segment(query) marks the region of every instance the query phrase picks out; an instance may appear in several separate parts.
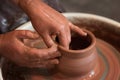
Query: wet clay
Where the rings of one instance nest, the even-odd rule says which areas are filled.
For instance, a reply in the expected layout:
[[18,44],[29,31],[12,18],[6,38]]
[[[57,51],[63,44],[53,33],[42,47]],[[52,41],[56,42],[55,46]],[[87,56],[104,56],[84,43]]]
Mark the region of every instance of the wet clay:
[[[112,77],[112,80],[118,80],[119,77],[119,62],[114,54],[112,53],[115,53],[108,48],[105,47],[109,47],[109,45],[102,41],[98,40],[97,44],[94,42],[96,42],[94,36],[91,37],[91,32],[90,34],[89,32],[87,37],[82,37],[77,34],[75,34],[72,36],[72,40],[70,46],[70,50],[67,50],[65,49],[61,46],[59,46],[59,49],[62,55],[62,57],[60,59],[60,64],[55,67],[50,73],[52,73],[48,76],[42,75],[36,74],[38,75],[30,75],[29,80],[42,80],[46,79],[55,80],[88,80],[97,80],[101,79],[106,80],[110,80]],[[113,75],[114,71],[116,74],[114,77],[109,75]],[[100,48],[102,53],[98,53],[99,51],[99,46]],[[110,52],[106,53],[106,50]],[[113,62],[114,64],[115,66],[113,66]],[[104,72],[107,71],[109,72]],[[117,63],[118,65],[116,65]],[[108,68],[109,66],[109,70]],[[100,46],[101,45],[103,46]],[[110,55],[107,55],[108,54]],[[106,77],[103,77],[104,76]]]
[[62,56],[60,59],[60,62],[56,69],[59,72],[55,73],[58,74],[55,76],[58,76],[62,78],[70,77],[74,79],[77,77],[78,78],[79,76],[79,79],[84,76],[86,77],[92,72],[96,72],[94,73],[98,72],[94,70],[96,69],[94,68],[98,67],[98,58],[97,53],[95,49],[96,40],[94,36],[89,32],[86,32],[89,34],[86,36],[81,36],[75,33],[72,37],[72,39],[70,45],[70,50],[68,50],[61,46],[59,46],[59,51],[61,52]]
[[[27,69],[27,75],[23,75],[26,76],[25,79],[26,80],[119,80],[120,72],[120,59],[116,56],[120,56],[119,52],[110,45],[107,43],[99,39],[92,39],[95,38],[93,34],[91,37],[91,33],[88,32],[88,33],[87,37],[83,37],[78,35],[79,34],[73,34],[72,36],[72,40],[70,46],[70,50],[67,50],[65,49],[61,46],[59,46],[59,51],[61,52],[62,56],[61,58],[60,56],[60,64],[55,66],[54,69],[49,70],[45,69]],[[39,39],[34,42],[32,40],[30,45],[29,42],[27,44],[32,47],[37,47],[38,45],[37,46],[38,42],[40,44],[39,48],[41,48],[45,47],[43,40]],[[78,46],[81,45],[83,46]],[[86,52],[88,53],[85,53]]]

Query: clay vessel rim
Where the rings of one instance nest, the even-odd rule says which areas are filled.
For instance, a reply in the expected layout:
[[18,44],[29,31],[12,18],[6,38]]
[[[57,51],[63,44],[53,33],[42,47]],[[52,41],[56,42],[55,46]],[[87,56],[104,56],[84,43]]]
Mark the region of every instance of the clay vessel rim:
[[85,49],[77,50],[67,49],[60,45],[58,45],[58,47],[61,51],[62,50],[66,52],[73,53],[83,53],[88,51],[93,48],[96,44],[96,39],[92,32],[88,31],[89,30],[83,30],[88,33],[86,34],[90,34],[88,35],[90,36],[92,40],[91,39],[91,44],[86,48]]

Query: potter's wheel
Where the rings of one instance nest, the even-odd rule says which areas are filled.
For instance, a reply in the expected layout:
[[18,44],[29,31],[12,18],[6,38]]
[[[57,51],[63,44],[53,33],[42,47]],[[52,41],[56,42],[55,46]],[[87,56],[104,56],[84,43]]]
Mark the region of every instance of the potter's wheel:
[[[120,60],[119,56],[120,58],[120,53],[114,48],[109,44],[102,40],[98,39],[97,40],[96,48],[99,55],[99,59],[100,57],[99,61],[100,65],[99,63],[99,67],[98,71],[94,72],[96,71],[91,71],[91,73],[90,73],[86,76],[82,78],[76,78],[72,79],[71,77],[68,77],[64,79],[52,78],[51,76],[55,75],[53,74],[48,76],[40,75],[34,75],[34,74],[29,75],[29,77],[29,79],[27,80],[67,80],[65,79],[70,80],[75,80],[73,79],[78,80],[120,80],[119,75],[120,77]],[[49,75],[51,72],[48,72]],[[33,76],[31,77],[30,77],[31,75]],[[89,68],[89,65],[88,66]]]
[[[83,77],[83,79],[82,80],[120,80],[119,75],[120,77],[120,53],[114,48],[109,44],[102,40],[98,39],[97,38],[97,42],[96,46],[100,59],[100,64],[101,62],[99,69],[100,72],[96,73],[95,74],[93,70],[88,76],[87,74],[87,77]],[[31,79],[31,75],[32,75],[33,78],[35,77],[36,78],[43,80],[52,80],[52,76],[51,78],[52,75],[48,75],[50,76],[46,75],[49,74],[49,73],[43,70],[38,70],[32,69],[34,70],[29,69],[31,70],[28,69],[24,70],[24,68],[21,68],[17,66],[12,67],[14,66],[12,65],[13,66],[9,65],[4,65],[5,67],[2,68],[7,70],[7,71],[6,74],[6,75],[7,75],[9,79],[7,80],[18,80],[18,78],[21,77],[21,76],[22,75],[23,78],[21,79],[30,80],[37,80],[37,79]],[[24,73],[22,73],[16,76],[17,75],[13,75],[16,74],[16,72],[17,71],[17,73],[18,73],[22,72]],[[26,72],[29,73],[29,72],[32,74],[28,74],[26,76]],[[33,74],[32,71],[34,72],[36,71],[35,76],[34,73]],[[44,74],[45,72],[45,77],[41,77],[39,76],[44,76]],[[11,74],[10,73],[11,76],[8,75],[10,74],[7,74],[8,73],[10,72]],[[79,79],[75,79],[77,80],[81,80],[82,79],[77,78]],[[69,80],[71,80],[70,76],[68,79]],[[20,69],[18,70],[15,71],[14,70],[16,69]],[[63,80],[61,79],[56,79],[59,80]],[[43,75],[39,75],[42,73]],[[36,75],[37,72],[38,75]],[[14,77],[19,77],[17,78]],[[6,64],[6,62],[4,63]],[[7,63],[9,63],[8,61]],[[13,71],[13,67],[14,69]]]
[[98,39],[97,38],[97,42],[96,47],[101,60],[102,60],[101,64],[100,65],[100,69],[101,69],[97,76],[99,76],[99,78],[95,77],[96,78],[92,80],[120,80],[119,76],[120,78],[120,53],[114,48],[109,44],[102,40]]
[[[119,75],[120,77],[120,53],[114,48],[109,44],[106,42],[102,40],[98,39],[97,40],[96,48],[99,55],[100,60],[99,61],[100,65],[98,66],[100,66],[96,74],[94,71],[91,71],[91,73],[81,79],[79,78],[75,80],[120,80]],[[27,69],[25,70],[22,68],[14,68],[14,67],[10,65],[7,65],[3,68],[7,68],[5,69],[8,70],[6,69],[10,70],[11,74],[12,72],[13,74],[11,77],[13,77],[13,78],[7,79],[10,80],[17,80],[19,79],[14,79],[14,75],[15,73],[13,72],[13,68],[15,69],[19,69],[18,71],[16,70],[17,72],[21,72],[22,71],[23,73],[20,73],[23,75],[24,73],[24,79],[25,77],[26,79],[24,80],[37,80],[36,78],[40,78],[38,80],[57,80],[55,79],[54,79],[50,76],[53,76],[49,74],[51,74],[51,72],[47,72],[47,70],[37,70],[35,69],[31,70]],[[74,80],[72,78],[68,77],[67,80]],[[67,79],[56,79],[59,80],[65,80]],[[20,76],[22,75],[18,75],[18,77]],[[26,74],[27,71],[27,76]],[[28,73],[30,72],[31,74]],[[35,76],[34,74],[35,71]],[[45,78],[44,76],[45,74]],[[16,75],[15,77],[17,77]],[[32,79],[31,78],[32,75]],[[43,46],[43,43],[42,44]],[[89,68],[89,65],[88,66]],[[9,66],[9,69],[8,68]],[[31,73],[32,72],[34,73]],[[10,77],[10,74],[9,76]]]
[[[120,34],[120,28],[119,30],[120,24],[116,22],[99,16],[86,14],[77,13],[72,13],[70,14],[68,13],[64,15],[72,22],[77,25],[81,27],[82,26],[86,28],[95,34],[96,37],[101,39],[97,39],[97,43],[96,47],[100,57],[100,61],[102,64],[100,66],[100,72],[98,74],[94,75],[94,73],[90,73],[93,74],[88,76],[89,77],[91,77],[92,80],[120,80],[120,78],[118,78],[120,75],[120,71],[120,53],[117,51],[120,51],[120,46],[118,41],[120,40],[119,36]],[[7,74],[7,79],[4,80],[25,80],[24,77],[25,78],[26,78],[26,73],[23,73],[28,71],[28,70],[17,66],[6,64],[4,68],[3,66],[3,69],[5,73],[6,76]],[[27,23],[23,25],[19,28],[17,29],[32,30],[34,29],[31,26],[30,22]],[[30,75],[27,75],[27,78],[29,79],[25,79],[27,80],[30,80]],[[50,77],[46,77],[46,80],[51,80],[51,78]],[[114,47],[110,46],[113,45]],[[42,72],[44,73],[43,69]],[[94,77],[97,76],[98,78]],[[70,80],[70,77],[69,79],[66,80]],[[45,80],[45,78],[43,79]],[[103,41],[104,40],[106,41]],[[110,43],[107,43],[108,42]],[[46,74],[46,71],[45,72]],[[16,78],[17,77],[19,78]],[[88,79],[89,80],[90,78]]]

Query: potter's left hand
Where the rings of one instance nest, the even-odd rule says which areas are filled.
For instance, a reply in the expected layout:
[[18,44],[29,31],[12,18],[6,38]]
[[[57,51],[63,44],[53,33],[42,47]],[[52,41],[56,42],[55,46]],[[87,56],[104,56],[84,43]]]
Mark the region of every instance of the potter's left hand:
[[81,32],[78,32],[82,35],[86,35],[87,34],[80,29],[68,21],[63,15],[51,8],[43,2],[40,0],[18,0],[20,5],[25,12],[27,13],[30,18],[31,21],[34,27],[39,34],[43,39],[47,45],[49,47],[53,45],[54,43],[51,37],[51,35],[57,35],[57,36],[59,39],[60,44],[65,47],[68,48],[69,48],[69,44],[71,40],[71,37],[70,30],[79,31]]
[[61,55],[55,51],[57,51],[57,46],[55,45],[49,48],[43,49],[39,49],[31,47],[25,45],[23,41],[24,41],[24,39],[36,40],[36,39],[40,37],[35,33],[30,31],[24,30],[16,30],[18,31],[13,31],[3,34],[0,35],[0,55],[17,64],[20,66],[33,68],[33,67],[37,68],[35,67],[42,68],[40,67],[44,68],[48,68],[52,66],[54,66],[54,65],[59,63],[58,59],[55,58]]

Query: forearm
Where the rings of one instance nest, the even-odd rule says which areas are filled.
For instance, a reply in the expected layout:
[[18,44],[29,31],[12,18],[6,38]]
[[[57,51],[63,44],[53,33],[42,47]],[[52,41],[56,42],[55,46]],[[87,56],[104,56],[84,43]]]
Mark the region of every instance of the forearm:
[[17,5],[24,10],[24,12],[28,14],[29,17],[29,14],[33,13],[32,14],[34,13],[32,12],[37,12],[35,11],[39,9],[39,13],[41,9],[41,12],[44,5],[47,5],[41,0],[12,0],[12,2],[13,2]]
[[[34,17],[36,16],[36,18],[38,18],[36,15],[38,15],[40,19],[41,18],[42,19],[43,17],[48,16],[49,19],[49,16],[54,15],[54,16],[58,16],[58,14],[60,14],[60,13],[58,13],[56,10],[53,9],[42,1],[42,0],[13,0],[15,3],[22,8],[24,11],[29,16],[29,18]],[[39,15],[38,14],[39,14]],[[59,16],[60,16],[60,15]]]
[[21,3],[25,3],[25,4],[30,2],[35,0],[11,0],[12,2],[18,5]]

